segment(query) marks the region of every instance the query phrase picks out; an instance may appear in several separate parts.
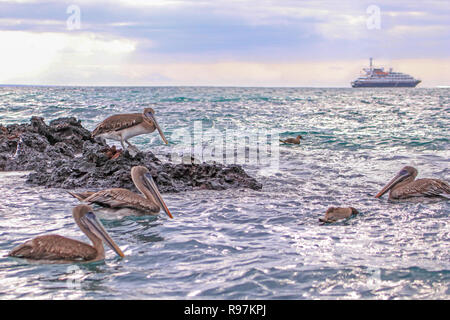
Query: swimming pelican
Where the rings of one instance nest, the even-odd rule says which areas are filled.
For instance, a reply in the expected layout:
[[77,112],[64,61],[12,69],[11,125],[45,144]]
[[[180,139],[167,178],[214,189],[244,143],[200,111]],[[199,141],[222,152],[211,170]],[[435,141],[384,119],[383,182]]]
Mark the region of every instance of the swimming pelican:
[[379,198],[390,190],[389,195],[389,199],[403,199],[413,197],[440,197],[449,198],[450,192],[450,188],[449,184],[443,181],[436,179],[424,178],[416,180],[415,179],[418,173],[417,169],[410,166],[405,166],[389,183],[385,185],[379,193],[374,197]]
[[115,211],[127,211],[134,215],[157,215],[162,207],[163,209],[170,218],[173,218],[162,197],[148,169],[142,166],[134,166],[131,170],[131,177],[137,189],[141,192],[143,196],[126,189],[120,188],[114,188],[103,190],[96,192],[86,192],[78,193],[68,192],[73,196],[79,200],[91,204],[97,204],[101,206],[109,208]]
[[302,139],[304,138],[300,135],[299,135],[295,138],[290,138],[283,140],[280,139],[279,141],[287,144],[300,144],[300,139]]
[[319,218],[319,221],[326,223],[330,223],[335,222],[339,220],[348,218],[359,213],[355,208],[351,207],[342,208],[340,207],[331,207],[327,209],[327,210],[324,218]]
[[115,140],[120,142],[124,150],[126,149],[124,143],[125,141],[128,145],[128,146],[136,150],[138,149],[127,140],[133,137],[139,135],[153,132],[157,129],[161,137],[166,144],[169,144],[163,133],[154,115],[155,111],[151,108],[145,108],[142,113],[120,114],[112,115],[104,120],[96,127],[92,133],[92,137],[100,136],[102,138]]
[[80,241],[56,235],[46,235],[37,237],[18,246],[11,251],[8,256],[33,260],[42,260],[52,262],[89,262],[101,260],[105,259],[105,253],[102,241],[112,248],[119,256],[124,257],[124,254],[111,238],[93,212],[91,207],[87,205],[77,205],[72,212],[75,221],[81,230],[91,240],[92,245],[87,244]]

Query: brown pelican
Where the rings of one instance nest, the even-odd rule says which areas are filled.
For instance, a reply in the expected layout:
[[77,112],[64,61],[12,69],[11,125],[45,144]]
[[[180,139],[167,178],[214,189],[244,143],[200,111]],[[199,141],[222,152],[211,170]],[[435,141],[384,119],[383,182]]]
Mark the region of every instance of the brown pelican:
[[383,189],[374,197],[379,198],[390,190],[389,195],[389,199],[403,199],[413,197],[440,197],[449,198],[450,192],[450,186],[446,182],[436,179],[432,179],[426,178],[415,180],[418,173],[417,169],[410,166],[405,166],[390,182],[383,187]]
[[126,149],[124,143],[125,141],[128,145],[128,146],[137,150],[138,149],[127,140],[133,137],[139,135],[153,132],[156,128],[166,144],[169,144],[163,133],[154,115],[155,111],[151,108],[145,108],[142,113],[120,114],[110,116],[104,120],[96,127],[92,133],[92,137],[100,136],[102,138],[115,140],[120,142],[124,150]]
[[280,139],[279,141],[287,144],[300,144],[300,139],[302,139],[304,138],[300,135],[299,135],[295,138],[290,138],[283,140]]
[[46,235],[37,237],[18,246],[11,251],[8,256],[33,260],[42,260],[50,262],[89,262],[101,260],[105,259],[105,253],[102,241],[112,248],[119,256],[124,257],[124,254],[111,238],[93,212],[91,207],[87,205],[77,205],[72,212],[75,221],[81,230],[91,240],[92,245],[87,244],[80,241],[56,235]]
[[319,218],[319,221],[326,223],[330,223],[335,222],[339,220],[348,218],[359,213],[355,208],[351,207],[342,208],[340,207],[331,207],[327,209],[327,210],[324,218]]
[[103,190],[96,192],[88,192],[78,193],[68,192],[79,200],[91,204],[95,204],[112,209],[112,210],[121,212],[126,211],[134,215],[157,215],[162,207],[163,209],[170,218],[173,218],[162,197],[148,169],[142,166],[134,166],[131,170],[131,175],[133,182],[138,190],[142,193],[143,196],[126,189],[120,188],[114,188]]

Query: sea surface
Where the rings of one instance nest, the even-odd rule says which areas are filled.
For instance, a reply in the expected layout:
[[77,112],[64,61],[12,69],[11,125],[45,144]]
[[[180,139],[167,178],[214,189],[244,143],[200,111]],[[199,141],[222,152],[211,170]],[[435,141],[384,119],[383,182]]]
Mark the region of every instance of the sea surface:
[[[406,164],[419,169],[419,176],[450,180],[450,89],[405,88],[397,89],[161,87],[17,87],[0,87],[0,124],[28,123],[32,116],[43,116],[47,122],[58,117],[75,116],[91,131],[105,117],[115,113],[140,112],[144,106],[151,106],[170,144],[166,146],[156,132],[131,139],[140,149],[152,151],[164,160],[169,153],[191,146],[177,132],[194,132],[194,123],[201,123],[203,132],[216,132],[228,139],[235,133],[238,146],[254,151],[256,147],[244,136],[269,132],[282,138],[303,135],[302,144],[293,146],[279,144],[274,156],[276,166],[268,169],[251,159],[242,166],[262,184],[262,190],[236,189],[221,191],[204,190],[162,194],[175,219],[168,219],[163,213],[156,217],[125,217],[100,220],[127,257],[120,259],[108,247],[106,259],[102,262],[83,264],[36,264],[4,256],[14,247],[35,236],[51,233],[88,241],[72,220],[71,209],[79,203],[64,190],[30,186],[25,183],[27,172],[0,172],[0,299],[450,299],[450,201],[427,199],[391,202],[385,196],[375,200],[374,195]],[[353,206],[361,212],[359,216],[331,225],[321,225],[318,220],[330,206]],[[206,133],[203,147],[213,144]]]

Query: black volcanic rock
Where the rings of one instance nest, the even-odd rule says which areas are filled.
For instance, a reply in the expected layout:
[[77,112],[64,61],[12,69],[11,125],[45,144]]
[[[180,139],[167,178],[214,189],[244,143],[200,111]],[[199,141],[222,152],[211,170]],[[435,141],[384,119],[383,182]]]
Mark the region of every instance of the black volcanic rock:
[[29,124],[18,124],[10,125],[6,127],[0,126],[0,171],[35,170],[52,161],[59,159],[71,159],[75,153],[82,148],[84,140],[91,140],[89,131],[83,128],[80,121],[73,117],[54,120],[48,126],[41,117],[32,117]]
[[51,121],[48,126],[41,117],[33,117],[29,124],[16,124],[5,127],[0,125],[0,171],[34,171],[28,175],[27,183],[49,187],[98,189],[103,188],[119,187],[136,190],[130,176],[131,166],[142,165],[149,169],[161,192],[178,192],[186,190],[205,189],[222,190],[232,188],[249,188],[257,190],[262,188],[261,184],[247,174],[241,166],[203,163],[177,164],[170,162],[163,162],[151,152],[139,152],[132,156],[127,150],[116,158],[112,156],[116,150],[111,148],[101,139],[92,139],[89,131],[82,127],[81,122],[74,117],[62,118]]

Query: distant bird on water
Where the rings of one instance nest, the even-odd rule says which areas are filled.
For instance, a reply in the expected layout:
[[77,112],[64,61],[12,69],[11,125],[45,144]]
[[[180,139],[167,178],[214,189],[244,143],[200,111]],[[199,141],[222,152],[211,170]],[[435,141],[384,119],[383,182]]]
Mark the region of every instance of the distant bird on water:
[[92,245],[87,244],[80,241],[56,235],[46,235],[37,237],[18,246],[11,251],[8,256],[27,259],[44,261],[50,263],[90,262],[105,259],[105,253],[103,243],[104,242],[121,257],[124,257],[123,252],[111,238],[93,212],[91,207],[87,205],[77,205],[72,212],[75,221],[81,230],[91,240]]
[[96,192],[82,192],[80,193],[68,192],[73,196],[79,200],[91,204],[96,204],[116,212],[124,213],[128,215],[157,215],[162,207],[170,218],[173,218],[160,193],[148,169],[142,166],[134,166],[131,170],[131,178],[136,187],[143,195],[138,194],[126,189],[120,188],[115,188],[107,189]]
[[410,166],[405,166],[389,183],[385,185],[379,193],[374,197],[379,198],[385,194],[386,192],[390,190],[389,195],[389,199],[403,199],[415,197],[441,197],[450,199],[450,188],[449,184],[441,180],[436,179],[424,178],[415,180],[418,173],[417,169]]
[[351,207],[344,207],[346,208],[338,207],[331,207],[327,209],[327,210],[324,218],[319,218],[319,221],[322,222],[327,223],[331,223],[335,222],[339,220],[346,219],[354,215],[359,214],[359,213],[355,208]]
[[120,142],[124,150],[126,149],[124,143],[125,141],[128,145],[128,146],[137,150],[139,150],[127,140],[138,135],[145,134],[153,132],[157,129],[161,137],[166,144],[169,144],[154,115],[155,111],[151,108],[145,108],[142,113],[118,114],[110,116],[104,120],[96,127],[92,133],[92,137],[96,137],[98,136],[107,139],[111,139]]
[[300,135],[299,135],[295,138],[289,138],[282,140],[280,139],[279,141],[283,143],[290,144],[300,144],[300,139],[302,139],[304,138]]

